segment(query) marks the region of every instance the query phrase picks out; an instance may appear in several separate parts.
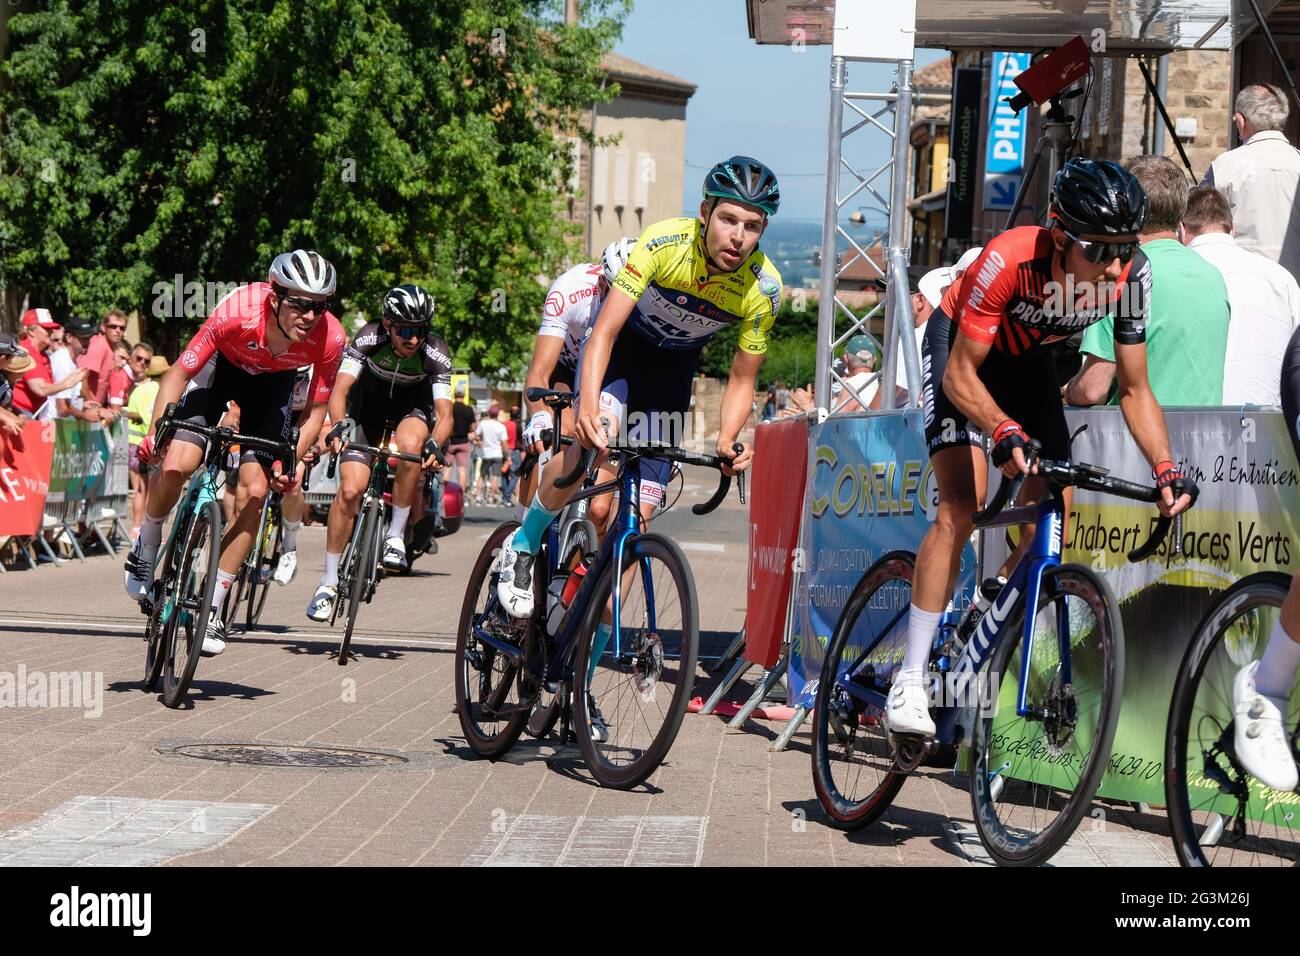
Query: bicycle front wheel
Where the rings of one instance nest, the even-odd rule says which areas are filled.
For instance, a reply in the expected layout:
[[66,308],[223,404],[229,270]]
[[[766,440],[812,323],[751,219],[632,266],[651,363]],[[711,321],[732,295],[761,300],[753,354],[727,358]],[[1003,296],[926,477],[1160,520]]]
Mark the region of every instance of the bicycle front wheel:
[[192,515],[188,532],[184,537],[184,550],[180,558],[175,600],[168,625],[170,636],[163,675],[163,697],[165,705],[171,708],[179,707],[184,700],[196,669],[205,632],[212,613],[211,604],[215,592],[221,540],[222,522],[220,507],[215,501],[207,501]]
[[[1188,867],[1295,867],[1300,858],[1296,827],[1300,827],[1294,793],[1280,793],[1249,777],[1234,753],[1233,682],[1239,670],[1261,656],[1276,623],[1291,580],[1279,572],[1260,572],[1242,579],[1220,595],[1199,624],[1177,675],[1166,735],[1166,797],[1175,851],[1181,865]],[[1300,716],[1300,696],[1293,687],[1284,726],[1294,729]]]
[[1050,858],[1070,836],[1089,807],[1109,760],[1123,690],[1124,644],[1122,625],[1110,587],[1088,567],[1064,565],[1045,571],[1034,617],[1033,644],[1026,691],[1027,717],[1016,714],[1023,647],[1023,600],[1004,626],[985,672],[966,693],[968,705],[978,708],[971,739],[975,759],[970,786],[975,825],[984,846],[999,865],[1037,866]]
[[[574,666],[574,723],[580,749],[593,776],[604,786],[626,790],[641,784],[659,767],[675,739],[693,690],[698,649],[698,605],[691,569],[675,542],[654,533],[630,537],[625,546],[616,630],[612,602],[615,580],[614,566],[607,567],[596,584],[579,639]],[[607,639],[599,627],[603,620],[611,632]]]
[[355,541],[347,581],[348,608],[346,625],[338,656],[339,666],[345,666],[348,662],[350,644],[360,606],[368,597],[367,590],[371,576],[376,572],[372,557],[375,551],[375,537],[378,533],[378,523],[381,507],[377,501],[369,501],[363,508],[361,519],[361,530]]
[[144,687],[145,692],[154,692],[157,688],[167,655],[167,647],[172,631],[168,626],[169,615],[165,610],[168,600],[177,580],[177,547],[166,546],[160,555],[159,566],[160,570],[151,586],[152,606],[146,629],[146,661]]
[[905,645],[915,559],[910,552],[897,551],[885,554],[860,578],[838,619],[823,661],[813,713],[812,767],[814,788],[820,803],[833,825],[844,830],[859,830],[876,820],[890,805],[907,777],[897,769],[881,709],[863,704],[840,685],[840,678],[853,666],[852,680],[883,684],[900,647]]

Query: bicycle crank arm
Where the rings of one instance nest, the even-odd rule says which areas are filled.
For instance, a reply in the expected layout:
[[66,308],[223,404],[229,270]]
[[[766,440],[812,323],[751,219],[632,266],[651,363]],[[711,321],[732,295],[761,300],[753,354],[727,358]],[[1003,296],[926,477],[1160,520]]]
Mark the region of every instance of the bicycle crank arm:
[[524,656],[521,648],[493,636],[480,627],[476,627],[474,634],[475,638],[499,653],[516,666],[522,665]]

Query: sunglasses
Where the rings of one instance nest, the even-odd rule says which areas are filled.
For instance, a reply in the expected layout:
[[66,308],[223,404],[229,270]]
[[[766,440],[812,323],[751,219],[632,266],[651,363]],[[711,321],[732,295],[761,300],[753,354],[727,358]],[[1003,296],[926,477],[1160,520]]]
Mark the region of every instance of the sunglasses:
[[1140,243],[1136,240],[1121,243],[1115,242],[1105,242],[1094,240],[1084,240],[1065,229],[1065,234],[1079,246],[1084,256],[1085,260],[1093,264],[1104,264],[1116,259],[1125,264],[1132,260]]
[[132,356],[129,361],[134,364],[143,364],[147,362],[148,358],[144,356]]
[[291,306],[298,311],[305,314],[313,311],[320,315],[330,310],[330,302],[326,300],[315,300],[302,297],[286,296],[282,296],[282,302]]
[[106,325],[105,328],[109,330],[120,331],[125,331],[127,327],[126,325],[111,324],[113,325]]
[[400,338],[408,340],[413,339],[422,339],[427,336],[428,330],[426,326],[412,325],[403,325],[391,324],[390,327],[393,334]]

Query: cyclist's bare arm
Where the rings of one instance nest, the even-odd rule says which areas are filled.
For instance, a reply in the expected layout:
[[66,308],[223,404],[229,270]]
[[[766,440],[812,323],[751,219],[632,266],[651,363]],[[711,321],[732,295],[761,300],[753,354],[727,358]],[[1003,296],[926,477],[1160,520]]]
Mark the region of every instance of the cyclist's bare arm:
[[330,395],[328,406],[330,420],[336,424],[346,418],[347,400],[351,390],[356,380],[355,376],[345,372],[340,371],[336,378],[333,389]]
[[155,431],[167,406],[180,400],[191,377],[189,373],[181,363],[177,362],[171,366],[162,378],[152,414],[151,434]]
[[440,448],[445,446],[450,436],[453,425],[453,405],[450,399],[437,397],[434,401],[436,420],[431,436]]
[[978,371],[992,348],[991,344],[982,344],[959,331],[954,338],[941,386],[959,410],[979,426],[986,435],[992,435],[998,425],[1010,418],[996,403],[978,375]]
[[740,454],[735,453],[732,447],[751,415],[757,377],[765,356],[737,349],[734,356],[726,388],[722,397],[717,452],[720,457],[732,459],[731,467],[723,469],[724,473],[733,475],[748,468],[752,460],[752,449],[748,444]]
[[604,430],[600,423],[600,401],[601,387],[615,340],[635,308],[635,301],[615,286],[610,290],[590,331],[583,350],[583,359],[579,374],[581,410],[576,423],[577,436],[585,447],[605,448],[607,444]]
[[[525,376],[525,390],[535,387],[548,388],[550,379],[562,352],[565,340],[559,336],[547,335],[537,335],[533,354]],[[545,405],[541,402],[527,402],[530,413],[545,410]]]

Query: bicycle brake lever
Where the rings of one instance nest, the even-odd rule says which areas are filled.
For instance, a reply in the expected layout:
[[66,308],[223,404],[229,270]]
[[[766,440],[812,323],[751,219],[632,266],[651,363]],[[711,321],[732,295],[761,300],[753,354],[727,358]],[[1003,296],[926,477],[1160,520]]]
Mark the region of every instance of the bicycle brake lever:
[[[745,473],[744,471],[737,473],[737,487],[739,500],[742,505],[746,504],[746,496]],[[744,444],[737,442],[732,445],[732,450],[738,455],[744,451]]]

